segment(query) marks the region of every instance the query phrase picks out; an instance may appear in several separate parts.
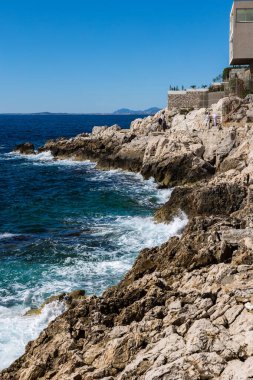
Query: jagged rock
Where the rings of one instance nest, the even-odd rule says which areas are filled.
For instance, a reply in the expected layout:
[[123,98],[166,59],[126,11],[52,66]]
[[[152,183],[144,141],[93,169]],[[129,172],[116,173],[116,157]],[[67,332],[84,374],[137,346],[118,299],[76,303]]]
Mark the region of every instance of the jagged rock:
[[35,149],[33,144],[29,142],[25,143],[23,143],[15,146],[17,147],[14,148],[14,152],[17,152],[21,154],[35,154]]
[[236,128],[228,123],[224,128],[207,128],[205,123],[206,109],[198,110],[183,114],[175,110],[163,110],[154,116],[134,121],[130,130],[122,130],[117,126],[94,129],[91,135],[82,134],[70,140],[60,139],[48,142],[43,149],[51,151],[56,158],[92,159],[102,168],[121,168],[140,172],[147,178],[153,175],[161,186],[176,185],[169,201],[156,212],[156,220],[168,222],[178,213],[185,212],[190,220],[180,236],[174,237],[160,247],[145,249],[140,253],[132,268],[118,285],[106,290],[100,297],[79,295],[78,302],[72,300],[66,312],[49,325],[34,342],[28,344],[25,354],[0,375],[0,380],[84,380],[100,379],[109,380],[170,380],[203,379],[242,380],[251,379],[253,372],[253,189],[253,131],[244,123],[253,108],[252,97],[248,97],[243,101],[234,98],[222,100],[208,110],[221,116],[225,106],[231,110],[230,120],[240,122]]
[[183,210],[188,216],[203,215],[228,215],[238,210],[245,205],[245,202],[247,194],[247,187],[242,183],[233,183],[217,181],[214,181],[209,183],[204,182],[192,187],[188,186],[180,187],[176,187],[173,191],[169,201],[156,212],[156,219],[160,222],[166,222],[170,221]]
[[246,380],[252,378],[253,368],[253,358],[251,357],[244,362],[241,361],[237,359],[230,362],[227,367],[222,374],[220,378],[222,380],[231,380],[229,379],[238,380]]

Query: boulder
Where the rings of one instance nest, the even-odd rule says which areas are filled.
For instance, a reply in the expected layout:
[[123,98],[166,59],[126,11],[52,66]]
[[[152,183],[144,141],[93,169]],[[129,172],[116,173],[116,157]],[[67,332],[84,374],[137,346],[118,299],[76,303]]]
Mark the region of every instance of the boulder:
[[240,210],[245,205],[247,194],[247,187],[242,183],[231,183],[223,181],[214,181],[207,184],[206,181],[195,186],[185,186],[177,187],[174,189],[168,202],[157,211],[155,215],[157,221],[162,222],[169,222],[183,210],[188,216],[206,215],[210,216],[219,215],[229,215],[234,212]]
[[23,143],[15,146],[17,147],[14,148],[14,152],[18,152],[18,153],[27,155],[31,154],[35,154],[35,149],[33,144],[29,142],[25,143]]

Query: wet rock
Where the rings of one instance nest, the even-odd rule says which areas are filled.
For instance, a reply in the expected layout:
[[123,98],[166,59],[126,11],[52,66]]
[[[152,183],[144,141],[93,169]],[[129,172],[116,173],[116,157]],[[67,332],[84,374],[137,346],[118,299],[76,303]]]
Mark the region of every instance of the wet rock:
[[53,296],[52,296],[45,301],[39,308],[35,308],[31,309],[26,312],[25,316],[29,316],[38,315],[42,312],[45,306],[51,303],[56,302],[64,302],[66,305],[68,307],[76,305],[79,302],[85,299],[85,291],[83,290],[76,290],[70,293],[63,293],[59,295]]
[[169,201],[156,212],[156,220],[160,222],[169,222],[183,210],[188,216],[205,215],[229,215],[234,212],[239,210],[244,206],[247,195],[247,190],[243,183],[229,183],[221,181],[219,182],[201,183],[196,186],[190,187],[191,186],[176,187],[173,191]]
[[14,148],[14,152],[17,152],[21,154],[27,154],[27,155],[31,154],[35,154],[35,149],[33,144],[29,142],[25,143],[23,143],[18,145]]

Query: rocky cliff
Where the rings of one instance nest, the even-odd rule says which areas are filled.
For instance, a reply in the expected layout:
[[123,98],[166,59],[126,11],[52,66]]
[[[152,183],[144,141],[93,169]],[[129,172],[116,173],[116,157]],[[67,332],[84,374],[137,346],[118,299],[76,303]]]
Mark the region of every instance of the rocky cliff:
[[174,237],[160,247],[142,250],[132,269],[118,286],[109,289],[100,297],[88,296],[70,304],[68,310],[48,326],[38,339],[28,344],[25,355],[0,374],[2,380],[88,380],[95,379],[114,380],[156,380],[160,379],[175,380],[233,379],[244,380],[253,378],[253,153],[253,126],[249,123],[253,109],[253,100],[249,97],[243,101],[236,99],[223,99],[209,111],[221,114],[224,104],[232,109],[229,124],[219,127],[206,128],[206,110],[193,111],[185,115],[175,110],[163,110],[154,116],[134,121],[130,130],[121,130],[118,126],[94,128],[92,135],[83,134],[69,140],[49,141],[40,151],[49,150],[57,159],[68,158],[97,161],[97,166],[104,169],[117,168],[141,172],[146,179],[154,175],[158,185],[174,187],[170,200],[155,213],[157,221],[167,222],[183,211],[189,216],[189,222],[181,237]]

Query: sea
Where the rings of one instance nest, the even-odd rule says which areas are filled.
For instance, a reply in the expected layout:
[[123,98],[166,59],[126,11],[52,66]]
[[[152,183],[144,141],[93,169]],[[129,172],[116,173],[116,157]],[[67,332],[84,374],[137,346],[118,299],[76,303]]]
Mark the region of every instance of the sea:
[[83,115],[0,115],[0,308],[0,369],[4,369],[24,353],[26,344],[37,337],[42,330],[54,319],[64,311],[64,305],[58,302],[46,306],[39,316],[24,316],[29,309],[38,307],[50,296],[83,288],[86,293],[100,295],[107,287],[117,284],[131,267],[141,249],[160,245],[174,235],[180,234],[188,219],[183,215],[177,218],[171,224],[155,224],[153,217],[154,211],[170,198],[171,189],[160,190],[152,179],[146,181],[139,175],[118,170],[108,171],[97,170],[93,162],[77,162],[70,160],[57,161],[47,152],[36,155],[24,156],[11,152],[16,144],[29,141],[35,144],[36,149],[44,144],[47,140],[62,137],[69,138],[84,132],[90,132],[94,126],[119,124],[122,128],[129,128],[131,122],[137,116]]

